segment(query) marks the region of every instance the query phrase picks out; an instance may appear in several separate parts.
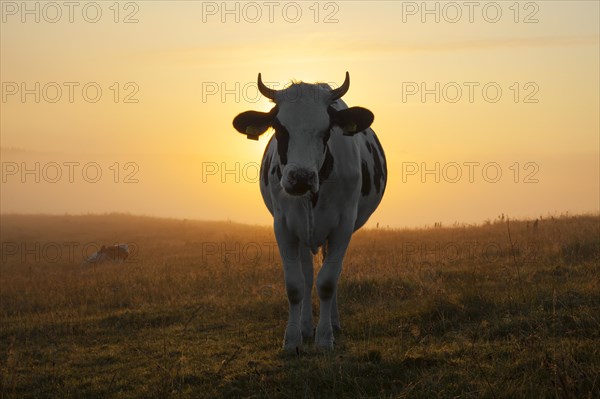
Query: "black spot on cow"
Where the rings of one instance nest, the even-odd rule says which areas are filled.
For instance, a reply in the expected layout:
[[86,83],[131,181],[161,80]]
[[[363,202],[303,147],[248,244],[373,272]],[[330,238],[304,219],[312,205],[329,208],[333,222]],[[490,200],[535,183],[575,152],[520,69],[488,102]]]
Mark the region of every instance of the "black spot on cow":
[[330,174],[333,169],[334,163],[334,159],[329,150],[329,147],[326,147],[326,152],[324,161],[319,171],[319,185],[320,185],[328,178]]
[[[384,159],[385,157],[384,152],[380,142],[375,134],[373,134],[373,137],[378,148],[379,152]],[[387,173],[387,168],[385,171],[386,175]]]
[[361,193],[363,196],[367,196],[370,192],[371,187],[371,183],[369,169],[366,161],[362,160],[362,180]]
[[263,163],[261,167],[261,177],[265,186],[268,186],[269,180],[268,176],[271,162],[271,158],[268,154],[267,156],[263,156]]
[[381,161],[380,159],[377,151],[373,151],[374,171],[374,183],[376,192],[379,193],[381,188],[381,180],[383,176],[382,169]]
[[273,125],[273,127],[275,130],[275,136],[277,140],[277,145],[278,153],[280,158],[280,162],[283,166],[287,164],[287,157],[289,138],[289,133],[285,127],[275,118]]
[[[385,156],[381,145],[376,135],[372,135],[379,151],[375,151],[375,147],[373,146],[374,176],[374,181],[378,194],[380,189],[384,192],[386,187],[387,165],[381,161],[385,162]],[[379,153],[381,156],[380,158]]]

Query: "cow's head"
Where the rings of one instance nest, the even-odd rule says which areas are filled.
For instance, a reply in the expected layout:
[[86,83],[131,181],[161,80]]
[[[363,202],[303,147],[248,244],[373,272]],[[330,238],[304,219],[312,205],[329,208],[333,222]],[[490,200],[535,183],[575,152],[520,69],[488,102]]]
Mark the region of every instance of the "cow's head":
[[332,104],[348,91],[350,82],[348,71],[345,80],[340,88],[332,89],[327,84],[317,84],[295,83],[283,90],[274,90],[265,86],[259,72],[258,79],[258,87],[261,94],[273,101],[275,105],[268,113],[253,111],[243,112],[234,118],[233,125],[241,133],[246,134],[247,138],[256,140],[271,127],[275,130],[282,173],[280,184],[287,193],[293,195],[302,195],[309,191],[316,193],[319,189],[318,173],[325,161],[328,149],[327,145],[333,126],[340,126],[344,135],[351,136],[368,128],[374,120],[372,112],[364,108],[356,107],[339,110],[333,109]]

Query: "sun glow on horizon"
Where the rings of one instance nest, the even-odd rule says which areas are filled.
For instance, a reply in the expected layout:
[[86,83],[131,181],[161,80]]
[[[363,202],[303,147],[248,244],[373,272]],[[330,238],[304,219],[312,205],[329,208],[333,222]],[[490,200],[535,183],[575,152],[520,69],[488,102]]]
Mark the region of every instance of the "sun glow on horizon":
[[[256,171],[272,131],[253,142],[234,130],[231,122],[238,113],[249,110],[268,111],[274,105],[257,94],[256,75],[282,89],[292,81],[342,83],[345,71],[350,71],[351,87],[344,99],[349,105],[370,108],[375,114],[374,128],[386,152],[390,179],[384,200],[369,225],[420,226],[437,222],[479,222],[503,213],[529,218],[550,212],[597,212],[600,198],[599,33],[598,2],[540,2],[535,23],[523,23],[532,10],[522,8],[517,16],[505,3],[501,20],[492,23],[476,12],[473,23],[463,19],[457,22],[422,20],[422,15],[406,13],[402,2],[337,2],[337,11],[321,2],[315,10],[302,2],[302,19],[292,24],[292,15],[275,14],[273,24],[264,19],[248,23],[253,14],[241,14],[237,23],[232,15],[206,14],[204,2],[140,2],[135,23],[121,23],[131,10],[122,9],[115,24],[113,11],[106,5],[99,23],[89,23],[76,14],[76,21],[22,22],[20,14],[3,14],[0,43],[2,79],[1,149],[3,166],[40,163],[40,182],[3,170],[1,212],[121,212],[269,224],[271,219],[259,193]],[[42,168],[53,162],[98,163],[103,180],[92,184],[80,175],[69,183],[67,166],[62,167],[63,180],[50,183]],[[97,101],[91,97],[99,87],[102,93]],[[241,1],[239,10],[253,11]],[[494,182],[497,170],[502,177]]]

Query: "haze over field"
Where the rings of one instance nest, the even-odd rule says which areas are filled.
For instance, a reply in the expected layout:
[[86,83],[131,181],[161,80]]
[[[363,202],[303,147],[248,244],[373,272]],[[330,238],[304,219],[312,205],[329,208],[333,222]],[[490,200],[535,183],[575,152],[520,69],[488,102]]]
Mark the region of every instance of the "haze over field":
[[461,3],[428,2],[430,13],[418,2],[277,2],[273,9],[261,2],[222,2],[137,2],[80,4],[70,9],[62,3],[49,7],[44,3],[3,2],[0,32],[2,189],[0,195],[2,213],[97,213],[112,212],[270,224],[272,219],[262,202],[256,180],[260,159],[271,133],[254,142],[237,133],[230,124],[234,116],[247,109],[268,110],[272,105],[256,93],[257,72],[279,89],[294,80],[341,83],[347,70],[352,80],[345,102],[370,108],[375,114],[374,128],[386,151],[389,173],[387,193],[368,225],[417,226],[439,222],[480,222],[503,213],[522,218],[565,212],[600,212],[599,131],[599,3],[588,1],[556,2],[482,2],[471,8]]

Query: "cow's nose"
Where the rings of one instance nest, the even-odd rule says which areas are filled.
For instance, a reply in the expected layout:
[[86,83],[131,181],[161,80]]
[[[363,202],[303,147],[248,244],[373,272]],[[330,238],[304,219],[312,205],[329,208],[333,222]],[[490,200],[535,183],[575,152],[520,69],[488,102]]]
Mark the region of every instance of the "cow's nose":
[[317,177],[315,172],[301,169],[296,170],[291,170],[287,175],[287,184],[284,185],[285,190],[290,194],[295,195],[301,195],[305,194],[309,190],[315,191]]

